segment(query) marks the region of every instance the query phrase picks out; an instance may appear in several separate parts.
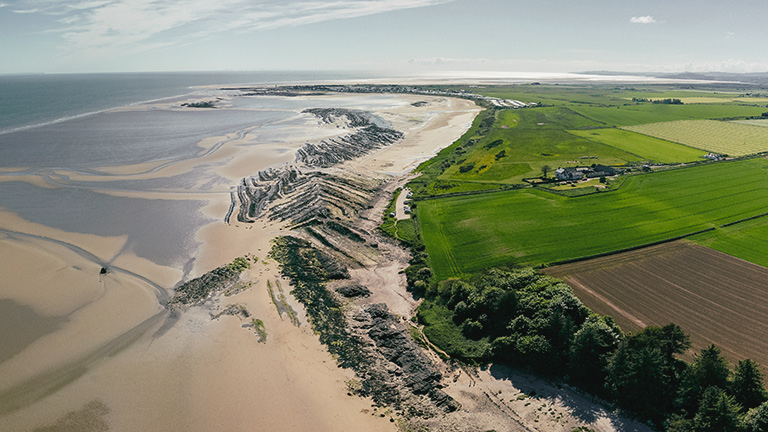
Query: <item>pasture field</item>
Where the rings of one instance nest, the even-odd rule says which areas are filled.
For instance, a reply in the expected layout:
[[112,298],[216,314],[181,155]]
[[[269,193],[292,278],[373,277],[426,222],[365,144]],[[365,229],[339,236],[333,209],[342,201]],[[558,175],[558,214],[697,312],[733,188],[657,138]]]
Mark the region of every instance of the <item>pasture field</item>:
[[629,177],[618,191],[567,198],[536,189],[527,189],[421,201],[418,205],[417,213],[423,239],[430,257],[430,264],[439,279],[465,275],[488,267],[512,264],[541,265],[616,251],[686,235],[764,213],[768,207],[768,159],[751,159],[737,162],[726,162]]
[[[547,165],[553,167],[577,165],[582,156],[594,156],[588,163],[619,164],[640,161],[641,158],[624,150],[592,140],[588,140],[569,132],[565,129],[594,128],[601,125],[565,107],[550,107],[533,110],[500,111],[498,120],[485,136],[479,138],[475,146],[463,146],[457,153],[463,156],[453,165],[445,169],[438,179],[445,181],[468,182],[494,182],[506,184],[520,183],[524,177],[536,177],[541,175],[540,166]],[[512,123],[513,127],[501,127]]]
[[[630,132],[612,130],[618,126],[633,126],[681,120],[735,118],[761,115],[766,107],[737,105],[732,99],[746,96],[735,92],[727,93],[676,88],[672,86],[649,86],[645,88],[626,88],[602,85],[513,85],[509,86],[487,86],[458,88],[483,95],[547,104],[535,108],[515,109],[492,107],[480,114],[469,131],[464,136],[419,168],[422,176],[411,184],[416,197],[504,189],[524,184],[524,179],[542,177],[542,166],[550,166],[549,177],[556,168],[600,164],[638,167],[648,161],[656,163],[674,163],[700,161],[700,156],[709,151],[725,153],[717,147],[685,145]],[[631,102],[632,97],[653,99],[680,98],[708,98],[723,102],[716,104],[675,105],[644,102]],[[756,150],[750,147],[740,151],[725,152],[735,155]],[[435,89],[457,88],[437,85]]]
[[768,129],[739,123],[708,120],[684,120],[680,121],[657,123],[625,127],[624,129],[650,136],[675,142],[692,147],[721,154],[727,154],[733,156],[740,156],[768,151]]
[[706,153],[701,150],[675,143],[620,129],[609,128],[607,129],[583,130],[568,131],[571,133],[586,139],[611,146],[635,155],[640,158],[659,163],[672,163],[698,161]]
[[635,126],[649,123],[666,122],[680,120],[715,119],[760,116],[767,108],[722,104],[668,105],[643,103],[624,106],[574,106],[569,108],[574,111],[598,122],[603,122],[606,127]]
[[551,276],[564,279],[586,306],[598,313],[612,316],[623,330],[636,332],[648,325],[660,326],[674,322],[690,335],[693,347],[696,351],[715,343],[732,362],[750,358],[764,366],[768,365],[768,306],[768,269],[686,241],[678,241],[631,252],[548,268],[543,271]]
[[762,266],[768,267],[768,224],[768,217],[764,217],[718,229],[714,231],[694,236],[689,239],[694,242]]
[[635,105],[637,106],[627,107],[640,112],[648,112],[673,118],[676,117],[693,120],[700,119],[732,119],[743,117],[760,116],[766,109],[765,107],[749,106],[730,104],[702,104],[680,105],[648,104]]

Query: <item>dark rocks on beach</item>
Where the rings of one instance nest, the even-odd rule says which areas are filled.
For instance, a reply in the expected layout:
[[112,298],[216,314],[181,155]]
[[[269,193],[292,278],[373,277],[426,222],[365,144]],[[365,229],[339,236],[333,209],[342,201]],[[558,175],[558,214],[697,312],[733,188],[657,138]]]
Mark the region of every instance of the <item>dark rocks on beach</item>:
[[308,143],[297,151],[296,160],[312,167],[326,167],[362,156],[370,151],[397,142],[405,136],[397,130],[388,128],[386,122],[369,112],[339,108],[313,108],[302,111],[319,117],[324,123],[329,124],[335,123],[346,128],[357,129],[354,133],[341,137],[324,140],[318,143]]
[[318,143],[308,143],[297,151],[296,161],[314,167],[326,167],[362,156],[370,151],[396,142],[402,139],[404,135],[397,130],[381,128],[373,123],[357,130],[355,133],[340,137],[324,140]]
[[368,306],[362,313],[357,314],[354,318],[359,324],[359,328],[363,329],[374,342],[379,353],[388,361],[398,367],[390,368],[390,374],[401,378],[404,385],[417,395],[425,395],[437,406],[447,412],[451,412],[460,408],[460,404],[442,390],[442,375],[411,337],[407,329],[396,317],[390,313],[386,304],[380,303]]
[[360,379],[360,387],[355,393],[372,398],[375,404],[405,411],[414,416],[429,417],[440,411],[449,412],[456,410],[461,406],[442,390],[440,373],[410,336],[407,327],[391,314],[385,304],[375,304],[364,308],[351,316],[351,325],[342,312],[342,305],[328,290],[325,284],[335,276],[340,276],[339,268],[346,268],[306,241],[292,237],[277,238],[269,255],[279,263],[284,276],[290,279],[294,289],[291,293],[305,306],[313,328],[330,352],[336,356],[340,366],[352,368]]
[[361,285],[350,285],[337,288],[336,291],[343,296],[348,298],[357,297],[367,297],[371,295],[371,292],[368,288]]
[[239,270],[230,265],[226,265],[215,269],[207,273],[202,276],[189,281],[176,288],[175,293],[168,304],[192,304],[201,302],[208,298],[211,293],[225,290],[235,285],[239,280],[242,270]]
[[[294,223],[300,223],[319,218],[328,218],[336,216],[351,216],[367,205],[372,194],[379,185],[379,181],[339,170],[314,170],[303,172],[294,166],[289,166],[278,169],[270,169],[260,172],[255,176],[242,180],[237,190],[236,198],[239,202],[237,217],[239,222],[251,223],[266,213],[271,220],[289,220]],[[274,203],[280,201],[270,207],[270,203]]]

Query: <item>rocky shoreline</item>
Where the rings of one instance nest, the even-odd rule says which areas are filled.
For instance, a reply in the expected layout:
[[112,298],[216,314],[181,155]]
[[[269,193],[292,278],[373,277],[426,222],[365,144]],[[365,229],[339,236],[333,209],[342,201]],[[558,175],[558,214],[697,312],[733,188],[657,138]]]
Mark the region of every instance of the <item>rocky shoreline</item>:
[[361,208],[380,185],[380,181],[362,175],[331,169],[335,165],[357,158],[376,149],[393,144],[405,137],[400,131],[380,126],[387,123],[372,114],[364,111],[335,108],[317,108],[302,111],[317,116],[324,124],[334,124],[341,128],[354,130],[349,134],[315,143],[307,143],[297,151],[295,164],[267,169],[241,181],[232,197],[232,204],[225,218],[227,224],[236,207],[237,221],[252,224],[276,201],[285,198],[281,204],[272,206],[267,217],[273,220],[290,220],[295,223],[302,223],[317,217],[328,217],[335,214],[351,215]]
[[307,241],[294,237],[285,236],[275,240],[270,257],[279,262],[283,275],[289,279],[294,289],[291,293],[305,306],[315,333],[319,335],[320,340],[337,359],[339,366],[354,370],[359,381],[348,383],[350,392],[365,397],[370,397],[376,406],[393,408],[402,415],[431,418],[441,412],[451,412],[460,408],[460,404],[442,390],[442,374],[411,337],[407,327],[401,320],[390,312],[386,304],[380,303],[361,305],[350,302],[345,302],[327,286],[331,281],[349,278],[349,272],[345,266]]

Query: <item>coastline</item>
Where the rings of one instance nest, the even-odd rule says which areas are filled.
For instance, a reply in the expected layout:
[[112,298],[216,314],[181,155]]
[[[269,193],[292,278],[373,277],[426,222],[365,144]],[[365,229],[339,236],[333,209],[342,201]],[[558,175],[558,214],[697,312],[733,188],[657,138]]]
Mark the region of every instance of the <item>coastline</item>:
[[[19,356],[0,366],[0,390],[20,385],[24,394],[36,393],[33,388],[24,388],[24,376],[17,371],[27,370],[27,379],[55,369],[62,363],[77,375],[60,389],[26,381],[47,396],[21,407],[0,414],[0,423],[18,431],[57,423],[69,413],[90,414],[79,410],[97,399],[109,410],[103,417],[115,431],[140,426],[129,413],[138,408],[142,413],[142,429],[198,430],[263,428],[299,430],[393,430],[391,422],[371,414],[369,401],[347,396],[344,381],[350,379],[349,371],[340,370],[305,324],[298,328],[278,316],[267,292],[266,282],[280,279],[274,263],[264,261],[270,238],[282,232],[283,224],[274,222],[227,225],[220,221],[230,204],[229,191],[223,189],[195,194],[208,200],[203,212],[219,222],[206,224],[195,237],[204,245],[199,251],[189,276],[197,275],[251,252],[261,258],[245,276],[255,282],[251,289],[232,297],[265,323],[268,343],[259,345],[252,333],[239,327],[237,318],[225,316],[211,322],[209,311],[215,304],[183,311],[172,321],[165,319],[145,324],[152,327],[105,357],[87,355],[102,351],[106,346],[96,337],[64,358],[47,355],[43,338],[59,344],[72,337],[57,331],[36,340]],[[100,260],[150,277],[156,283],[168,287],[181,277],[181,273],[125,252],[125,239],[69,233],[20,220],[13,224],[13,214],[4,214],[2,230],[39,233],[52,240],[78,245],[98,258],[87,259],[78,256],[61,258],[58,264],[43,265],[56,271],[42,272],[40,286],[50,285],[60,269],[78,268],[96,276]],[[264,168],[292,160],[293,155],[284,148],[298,148],[305,140],[273,144],[271,156],[263,157],[263,148],[239,149],[248,134],[228,138],[228,142],[206,157],[179,162],[158,170],[160,164],[104,169],[112,181],[116,175],[135,180],[179,173],[200,166],[216,166],[217,173],[233,183]],[[472,110],[456,113],[449,111],[423,115],[421,127],[412,126],[398,145],[409,146],[407,150],[385,149],[401,171],[452,143],[474,117]],[[121,317],[116,311],[138,310],[160,312],[151,293],[145,290],[150,305],[138,306],[136,297],[116,298],[110,306],[98,283],[84,293],[76,307],[102,311],[89,322],[110,341],[124,333],[126,328],[108,330],[95,323],[120,322],[140,326],[147,316]],[[102,194],[169,199],[180,191],[170,190],[138,191],[103,190]],[[107,274],[109,292],[126,292],[121,272]],[[371,170],[386,168],[374,151],[361,166]],[[35,271],[29,262],[39,262],[39,255],[14,263],[22,274]],[[70,182],[102,180],[97,177],[62,171]],[[2,180],[39,182],[40,177],[26,173]],[[46,364],[21,364],[24,358],[48,359]],[[408,111],[405,104],[399,112],[384,114],[394,119]],[[345,131],[324,131],[322,136],[333,136]],[[221,138],[206,138],[204,147]],[[33,304],[35,299],[18,299]],[[297,413],[296,406],[306,406]]]

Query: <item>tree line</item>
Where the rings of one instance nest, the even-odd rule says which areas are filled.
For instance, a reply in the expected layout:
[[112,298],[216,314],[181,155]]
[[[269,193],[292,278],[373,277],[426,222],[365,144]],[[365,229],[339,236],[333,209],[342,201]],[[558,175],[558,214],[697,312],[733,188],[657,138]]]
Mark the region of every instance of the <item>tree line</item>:
[[586,307],[563,282],[529,269],[489,269],[467,279],[431,283],[432,274],[417,251],[414,267],[406,271],[410,287],[425,297],[418,314],[426,335],[441,348],[453,356],[468,362],[497,362],[529,368],[543,375],[565,380],[630,412],[659,429],[671,432],[747,432],[768,431],[768,397],[759,366],[751,360],[742,360],[732,369],[718,347],[712,345],[701,350],[690,364],[677,358],[691,347],[689,337],[678,325],[650,326],[637,333],[624,334],[611,317],[598,315]]

